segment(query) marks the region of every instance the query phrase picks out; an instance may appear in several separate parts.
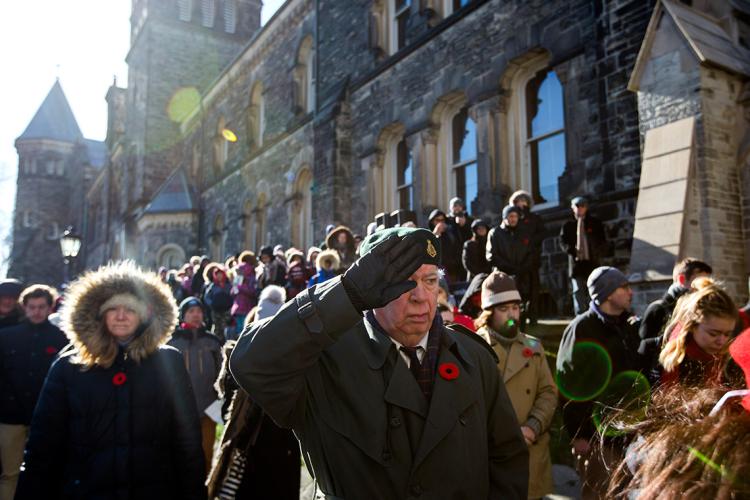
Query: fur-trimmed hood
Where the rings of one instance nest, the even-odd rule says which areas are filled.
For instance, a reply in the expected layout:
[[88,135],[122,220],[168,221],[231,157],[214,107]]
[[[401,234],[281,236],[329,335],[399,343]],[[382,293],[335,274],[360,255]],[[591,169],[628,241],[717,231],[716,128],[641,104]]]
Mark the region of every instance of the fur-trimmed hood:
[[177,324],[177,308],[168,285],[163,283],[157,274],[140,269],[131,261],[124,261],[101,267],[95,271],[89,271],[73,283],[66,292],[62,323],[62,328],[72,343],[74,361],[89,368],[94,365],[110,367],[118,352],[118,345],[115,339],[105,331],[103,315],[99,313],[101,306],[113,296],[119,294],[131,294],[147,305],[149,317],[139,328],[139,335],[131,341],[127,348],[127,354],[138,363],[168,341]]
[[319,253],[316,259],[316,266],[318,270],[323,269],[327,271],[335,271],[339,269],[341,262],[338,253],[334,250],[326,250]]

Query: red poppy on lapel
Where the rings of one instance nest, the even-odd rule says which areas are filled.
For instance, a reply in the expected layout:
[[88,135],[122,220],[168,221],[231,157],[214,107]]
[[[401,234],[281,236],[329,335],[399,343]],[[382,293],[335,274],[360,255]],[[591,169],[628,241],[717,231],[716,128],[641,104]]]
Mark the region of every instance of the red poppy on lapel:
[[113,385],[117,386],[121,386],[122,385],[126,382],[127,378],[126,374],[123,372],[118,372],[113,376],[112,381]]
[[53,355],[57,353],[58,351],[55,347],[51,346],[47,346],[45,350],[46,354],[51,355]]
[[522,242],[524,245],[528,245],[529,243],[529,238],[525,237],[526,238],[523,238]]
[[459,369],[457,365],[453,363],[448,362],[439,364],[438,371],[441,377],[447,380],[451,380],[456,379],[459,375]]
[[593,232],[592,228],[588,228],[586,231],[587,233],[591,233]]
[[528,347],[526,347],[522,350],[522,354],[525,358],[529,358],[532,357],[534,353],[532,349]]

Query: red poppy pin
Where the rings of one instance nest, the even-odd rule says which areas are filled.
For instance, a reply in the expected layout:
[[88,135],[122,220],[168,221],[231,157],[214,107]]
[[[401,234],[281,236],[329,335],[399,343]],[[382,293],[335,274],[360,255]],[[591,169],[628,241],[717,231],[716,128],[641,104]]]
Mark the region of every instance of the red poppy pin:
[[593,231],[593,229],[591,228],[589,228],[585,231],[588,233],[592,233]]
[[526,347],[522,350],[522,354],[525,358],[529,358],[532,357],[534,353],[532,349],[528,347]]
[[118,372],[113,376],[112,381],[113,385],[117,386],[121,386],[122,385],[127,381],[127,377],[125,373],[123,372]]
[[441,377],[447,380],[451,380],[456,379],[459,375],[459,369],[457,365],[453,363],[448,362],[439,364],[438,371]]
[[58,351],[55,347],[51,346],[47,346],[45,350],[46,354],[51,355],[53,355],[57,353]]
[[522,241],[524,245],[528,245],[529,243],[529,238],[525,237]]

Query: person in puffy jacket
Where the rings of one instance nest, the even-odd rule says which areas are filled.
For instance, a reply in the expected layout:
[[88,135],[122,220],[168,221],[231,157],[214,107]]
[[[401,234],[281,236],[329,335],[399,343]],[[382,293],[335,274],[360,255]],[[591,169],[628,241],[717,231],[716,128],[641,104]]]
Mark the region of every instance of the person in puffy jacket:
[[[231,293],[232,289],[232,284],[227,275],[226,269],[220,264],[213,263],[206,269],[206,282],[209,283],[205,290],[204,297],[204,301],[206,305],[210,310],[211,317],[213,324],[212,333],[223,343],[225,339],[225,330],[231,319],[230,313],[233,302]],[[213,272],[209,274],[208,271],[213,268]]]
[[324,282],[336,276],[340,266],[340,260],[338,254],[335,250],[324,250],[317,255],[316,263],[317,273],[308,282],[308,288]]
[[206,330],[203,322],[204,314],[203,304],[198,298],[190,297],[181,302],[179,309],[179,325],[168,344],[178,349],[183,355],[186,369],[189,374],[192,388],[200,418],[201,427],[202,445],[205,458],[207,471],[210,469],[216,430],[216,424],[204,411],[218,399],[214,384],[217,378],[221,367],[222,347],[218,339]]
[[205,468],[197,409],[182,356],[176,349],[165,345],[177,322],[177,311],[168,286],[154,273],[143,271],[130,262],[121,262],[89,272],[72,284],[67,293],[62,326],[72,343],[51,366],[33,415],[16,496],[19,500],[48,498],[89,499],[119,498],[206,499]]

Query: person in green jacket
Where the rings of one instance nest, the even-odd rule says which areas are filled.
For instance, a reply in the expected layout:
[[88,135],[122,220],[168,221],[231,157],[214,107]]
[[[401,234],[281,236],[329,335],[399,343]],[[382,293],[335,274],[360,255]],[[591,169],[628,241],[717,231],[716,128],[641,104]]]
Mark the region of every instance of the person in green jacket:
[[230,369],[235,379],[278,425],[293,429],[300,442],[304,459],[326,499],[469,498],[525,499],[527,495],[528,451],[512,406],[496,367],[495,354],[479,336],[445,327],[436,311],[439,282],[440,247],[434,235],[425,229],[397,228],[376,231],[362,243],[359,259],[342,275],[307,290],[285,305],[272,319],[254,323],[242,334],[230,358]]

